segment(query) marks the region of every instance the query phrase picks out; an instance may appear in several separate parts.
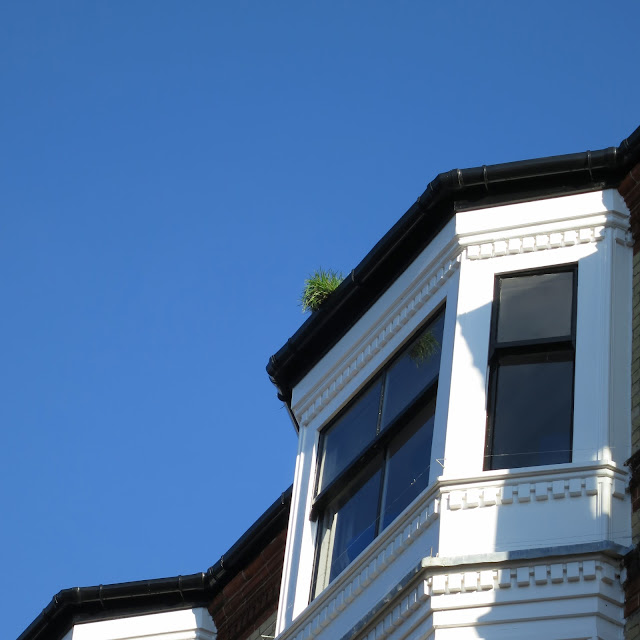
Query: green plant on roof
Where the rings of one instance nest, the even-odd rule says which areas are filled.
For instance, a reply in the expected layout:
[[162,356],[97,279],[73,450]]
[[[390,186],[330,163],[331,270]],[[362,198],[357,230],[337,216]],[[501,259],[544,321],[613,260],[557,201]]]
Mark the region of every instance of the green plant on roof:
[[343,279],[342,274],[331,270],[325,270],[321,268],[315,271],[309,278],[305,280],[301,300],[302,312],[310,311],[313,312],[317,311],[324,302],[330,295],[339,286]]
[[436,353],[440,349],[440,344],[433,334],[432,330],[427,330],[412,344],[409,350],[409,357],[416,365],[418,367]]

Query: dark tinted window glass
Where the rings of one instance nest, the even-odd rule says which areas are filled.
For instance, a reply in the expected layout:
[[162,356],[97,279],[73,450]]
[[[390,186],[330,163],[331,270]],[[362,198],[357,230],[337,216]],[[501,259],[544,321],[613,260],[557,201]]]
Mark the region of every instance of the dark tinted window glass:
[[440,314],[409,346],[388,371],[386,380],[383,404],[382,425],[382,430],[424,390],[438,377],[439,370],[444,319],[444,314]]
[[379,379],[336,423],[325,435],[320,471],[320,490],[328,485],[347,465],[376,436],[381,390],[381,383]]
[[496,469],[571,462],[573,360],[556,362],[537,362],[514,364],[499,364],[497,371],[496,405],[493,427],[493,452],[491,468]]
[[435,405],[431,403],[421,411],[390,445],[387,464],[382,522],[381,529],[385,528],[428,486]]
[[443,310],[398,357],[384,367],[378,378],[323,434],[319,456],[317,493],[311,516],[319,515],[321,519],[318,529],[313,593],[315,597],[373,541],[376,535],[403,511],[428,485],[436,390],[439,371],[444,315]]
[[329,581],[333,580],[341,572],[366,548],[375,537],[378,503],[381,479],[381,470],[379,469],[337,509],[335,516],[335,532],[333,542],[332,558]]
[[569,336],[572,331],[573,272],[554,273],[516,277],[505,277],[501,279],[497,339],[498,343],[556,337]]

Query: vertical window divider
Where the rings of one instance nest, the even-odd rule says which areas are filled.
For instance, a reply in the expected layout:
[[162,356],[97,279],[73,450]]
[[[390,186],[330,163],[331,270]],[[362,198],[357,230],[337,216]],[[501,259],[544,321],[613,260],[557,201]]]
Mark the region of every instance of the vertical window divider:
[[376,524],[375,536],[378,536],[381,530],[382,516],[382,509],[386,497],[387,489],[386,479],[388,467],[389,451],[389,446],[387,446],[384,453],[382,464],[381,481],[381,485],[378,497]]
[[376,430],[376,436],[379,435],[382,429],[382,419],[386,387],[387,371],[386,369],[382,374],[381,383],[381,389],[379,406],[378,411],[378,416]]

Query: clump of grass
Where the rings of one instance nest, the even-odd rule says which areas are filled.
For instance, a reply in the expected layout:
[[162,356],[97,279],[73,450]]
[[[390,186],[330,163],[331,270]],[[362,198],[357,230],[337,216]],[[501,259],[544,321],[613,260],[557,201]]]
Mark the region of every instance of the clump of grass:
[[438,340],[434,336],[431,330],[427,330],[413,343],[409,350],[409,356],[416,365],[418,367],[425,361],[437,352],[440,347]]
[[309,311],[316,312],[334,290],[339,286],[343,279],[342,273],[337,272],[320,268],[315,271],[310,277],[305,280],[302,295],[300,300],[303,312]]

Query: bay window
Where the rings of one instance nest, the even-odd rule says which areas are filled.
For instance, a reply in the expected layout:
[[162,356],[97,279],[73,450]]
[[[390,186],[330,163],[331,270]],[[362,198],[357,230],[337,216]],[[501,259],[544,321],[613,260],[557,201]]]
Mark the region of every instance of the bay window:
[[311,516],[319,521],[312,597],[316,596],[362,552],[428,485],[436,395],[445,311],[440,311],[409,342],[372,382],[321,434],[316,490]]

